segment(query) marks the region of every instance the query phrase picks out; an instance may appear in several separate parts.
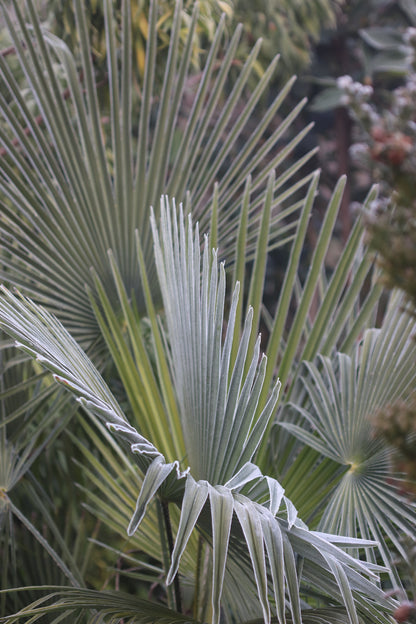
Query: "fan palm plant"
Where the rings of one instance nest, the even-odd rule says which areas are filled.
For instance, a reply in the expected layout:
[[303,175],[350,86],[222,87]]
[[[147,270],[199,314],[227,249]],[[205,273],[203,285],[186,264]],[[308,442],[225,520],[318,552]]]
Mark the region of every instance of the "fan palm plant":
[[[137,531],[151,501],[158,494],[166,519],[166,529],[170,534],[169,502],[179,504],[180,515],[167,578],[168,585],[176,578],[182,556],[196,526],[212,549],[211,575],[212,622],[220,622],[221,600],[240,618],[256,612],[245,598],[238,608],[231,599],[242,580],[241,572],[246,571],[245,585],[248,594],[257,594],[266,623],[271,619],[270,590],[273,594],[278,622],[284,622],[288,611],[296,623],[301,621],[301,594],[314,590],[322,600],[334,601],[345,608],[345,616],[355,622],[358,616],[376,618],[376,604],[381,619],[388,604],[377,584],[369,579],[382,568],[350,556],[339,546],[360,548],[374,545],[373,541],[309,531],[277,480],[263,474],[252,461],[276,406],[281,383],[276,383],[264,408],[259,413],[258,406],[265,374],[266,357],[259,362],[259,343],[257,339],[252,355],[248,351],[252,328],[252,313],[248,313],[235,360],[231,366],[233,341],[238,338],[235,322],[239,286],[234,290],[224,342],[222,338],[225,296],[225,271],[205,245],[201,267],[198,227],[194,232],[190,221],[187,234],[181,214],[178,221],[166,208],[162,213],[161,236],[154,224],[156,263],[166,316],[166,339],[171,360],[172,382],[176,392],[183,438],[183,459],[169,462],[152,443],[131,426],[95,368],[58,321],[27,300],[23,301],[7,292],[0,305],[3,327],[20,341],[20,345],[54,373],[55,378],[78,395],[83,407],[102,418],[107,427],[128,444],[144,477],[127,533],[132,535]],[[177,585],[174,600],[176,609],[180,611],[180,593]],[[141,617],[139,604],[129,615]],[[296,557],[302,558],[302,571],[296,569]],[[241,560],[238,570],[233,570],[235,557]],[[37,608],[31,607],[26,615],[36,614]],[[251,564],[255,579],[246,572]]]
[[[301,278],[301,256],[320,174],[298,175],[310,153],[285,170],[280,167],[306,130],[285,145],[281,142],[302,104],[266,134],[292,82],[280,92],[240,152],[238,140],[269,80],[274,63],[240,107],[258,51],[257,44],[227,97],[223,95],[240,32],[222,49],[221,24],[194,93],[189,72],[194,14],[184,52],[178,53],[179,2],[160,95],[155,85],[157,2],[151,3],[150,27],[143,84],[132,75],[129,3],[125,1],[119,32],[107,0],[105,4],[109,84],[99,102],[82,4],[75,0],[82,58],[75,58],[60,40],[44,31],[28,1],[29,26],[15,2],[15,18],[3,11],[29,89],[25,96],[3,57],[0,61],[4,90],[0,135],[4,148],[0,170],[3,279],[37,302],[4,290],[0,303],[1,326],[36,363],[53,373],[56,380],[79,399],[81,417],[70,426],[68,453],[76,449],[80,499],[70,498],[69,506],[82,504],[106,527],[108,551],[134,567],[121,571],[141,588],[144,583],[162,586],[162,600],[146,600],[142,594],[86,589],[85,567],[70,552],[70,539],[42,506],[52,537],[42,537],[12,497],[23,470],[0,489],[2,510],[17,517],[65,574],[67,586],[40,586],[41,597],[7,620],[180,622],[257,621],[388,622],[393,604],[380,589],[384,577],[400,584],[390,547],[400,548],[400,535],[413,533],[416,512],[395,486],[383,486],[388,473],[386,450],[371,439],[366,417],[398,396],[405,401],[414,381],[412,324],[395,298],[380,330],[374,330],[381,294],[359,218],[332,274],[326,272],[325,261],[346,180],[339,181],[328,206],[306,276]],[[20,428],[12,431],[13,413],[2,418],[2,470],[8,476],[13,466],[25,466],[33,483],[32,458],[40,462],[47,446],[72,415],[73,403],[53,395],[49,377],[42,377],[15,415]],[[288,246],[288,260],[275,311],[263,307],[263,291],[268,250],[278,245]],[[268,340],[261,343],[257,333],[261,323],[267,328]],[[190,89],[193,98],[190,110],[182,107]],[[173,200],[158,198],[165,191],[177,198],[178,211]],[[15,596],[4,568],[8,596]],[[27,104],[27,93],[37,107],[34,114]],[[3,531],[3,544],[9,543],[10,529]],[[200,233],[209,231],[201,252]]]

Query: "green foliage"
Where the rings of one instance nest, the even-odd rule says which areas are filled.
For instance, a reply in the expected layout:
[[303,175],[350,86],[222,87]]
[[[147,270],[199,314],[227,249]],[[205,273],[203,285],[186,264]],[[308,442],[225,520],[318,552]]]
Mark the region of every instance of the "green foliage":
[[408,69],[408,51],[405,34],[406,28],[416,25],[416,5],[414,0],[398,0],[387,3],[383,0],[372,0],[365,4],[357,0],[353,0],[341,8],[335,29],[324,32],[320,42],[323,52],[317,60],[319,64],[319,71],[312,69],[310,80],[317,83],[319,90],[311,102],[311,109],[317,112],[324,112],[347,104],[343,98],[345,92],[336,82],[342,75],[351,75],[353,79],[365,85],[372,85],[377,88],[384,86],[391,87],[397,79],[406,76]]
[[263,63],[270,60],[277,51],[281,54],[284,73],[289,77],[292,73],[302,71],[309,65],[310,61],[312,44],[317,42],[324,28],[334,28],[340,1],[316,0],[303,0],[299,2],[268,0],[235,0],[234,21],[243,23],[247,34],[246,38],[248,42],[255,40],[261,36],[264,40],[262,56]]
[[[394,296],[379,330],[383,299],[372,256],[363,244],[364,226],[359,217],[335,266],[329,273],[325,264],[346,182],[341,178],[329,202],[305,276],[300,269],[308,226],[318,189],[319,173],[301,174],[312,152],[285,167],[285,161],[308,130],[286,137],[304,103],[297,105],[275,129],[273,121],[294,81],[282,88],[259,123],[251,126],[256,108],[272,79],[276,62],[256,79],[260,45],[256,44],[229,87],[241,35],[239,28],[227,44],[222,21],[200,73],[191,68],[197,12],[188,23],[177,2],[167,51],[158,56],[158,23],[165,6],[151,3],[142,91],[134,91],[131,3],[125,1],[116,17],[110,0],[104,3],[108,83],[100,100],[100,70],[93,65],[89,25],[80,0],[74,1],[79,46],[72,53],[63,41],[43,28],[31,2],[27,2],[28,27],[15,1],[16,17],[1,3],[28,91],[23,91],[6,57],[0,57],[4,89],[0,135],[4,150],[0,165],[2,278],[23,295],[2,287],[0,325],[25,355],[17,359],[9,341],[2,352],[0,491],[2,575],[1,614],[6,622],[288,622],[388,624],[397,601],[383,594],[385,580],[401,587],[392,547],[401,548],[400,536],[414,534],[416,510],[400,493],[401,479],[387,485],[389,452],[380,440],[373,440],[367,415],[399,398],[407,406],[414,381],[412,323]],[[267,309],[263,300],[268,251],[279,246],[288,253],[276,309]],[[44,565],[41,577],[24,550],[30,548]],[[365,202],[364,210],[376,199],[374,189]],[[157,88],[156,70],[164,77],[162,89]],[[262,325],[268,336],[257,337]]]
[[[198,68],[200,64],[200,55],[206,42],[212,42],[222,13],[226,14],[230,18],[233,14],[233,7],[229,0],[203,0],[199,4],[199,12],[198,25],[194,35],[192,55],[192,62]],[[131,0],[131,29],[133,45],[133,63],[136,77],[140,82],[145,72],[146,60],[146,45],[149,37],[150,19],[150,2],[141,0]],[[47,4],[46,17],[49,28],[72,49],[80,45],[77,18],[72,3],[62,3],[55,0],[49,0]],[[105,61],[107,44],[105,26],[105,13],[104,4],[94,0],[87,0],[84,4],[84,10],[88,27],[88,35],[94,55],[94,63],[100,73],[105,72]],[[172,30],[174,26],[175,5],[167,0],[159,1],[160,13],[157,26],[157,47],[166,51],[169,47]],[[181,9],[183,24],[180,33],[181,47],[185,49],[188,36],[188,27],[195,2],[187,0]],[[121,21],[122,0],[113,0],[112,5],[116,17]]]
[[[220,23],[197,88],[190,67],[197,11],[188,29],[184,54],[178,54],[181,28],[181,4],[176,2],[175,25],[165,66],[162,92],[155,81],[158,6],[152,3],[143,91],[139,103],[134,95],[131,57],[130,13],[125,2],[120,43],[116,38],[116,26],[109,2],[105,2],[108,35],[107,64],[110,106],[109,125],[102,115],[87,28],[80,0],[74,4],[79,19],[80,58],[75,58],[61,40],[48,33],[44,34],[32,6],[30,17],[34,27],[28,29],[16,5],[18,30],[8,13],[4,12],[30,93],[37,104],[41,120],[27,108],[25,99],[4,58],[0,58],[0,69],[8,95],[1,108],[5,123],[0,129],[5,151],[1,173],[3,246],[20,262],[10,261],[4,253],[5,277],[57,310],[75,336],[87,345],[100,336],[84,284],[94,288],[92,266],[111,299],[114,293],[107,249],[112,249],[128,293],[134,292],[140,312],[144,310],[135,255],[135,228],[139,232],[147,265],[152,262],[149,209],[152,204],[157,212],[161,193],[167,192],[179,201],[192,201],[193,211],[204,229],[208,228],[213,199],[221,205],[223,226],[217,241],[222,253],[233,253],[239,196],[247,175],[252,174],[252,191],[260,202],[267,176],[301,140],[306,131],[300,132],[286,147],[268,156],[299,114],[303,102],[276,128],[269,128],[293,82],[289,82],[276,97],[247,143],[243,154],[238,152],[241,138],[274,71],[276,58],[241,106],[241,100],[261,46],[255,45],[228,95],[223,91],[242,31],[237,29],[220,64],[217,59],[225,23]],[[287,172],[282,173],[275,179],[272,211],[270,247],[282,244],[280,226],[282,209],[285,216],[298,209],[291,196],[308,180],[291,179],[307,160],[308,155]],[[52,59],[58,64],[70,96],[64,101]],[[153,269],[148,265],[150,284],[154,287]],[[255,220],[248,251],[257,229]],[[17,139],[18,150],[10,135],[11,131]],[[189,95],[193,104],[184,106]],[[21,241],[15,254],[15,241]],[[258,206],[252,205],[253,218]]]
[[[351,619],[356,620],[358,611],[366,618],[373,612],[372,600],[380,605],[384,600],[381,591],[363,576],[373,571],[339,549],[338,544],[358,547],[375,544],[351,538],[309,532],[278,482],[262,473],[251,461],[261,441],[277,400],[278,384],[261,414],[255,416],[264,378],[264,364],[256,375],[259,342],[246,375],[241,379],[251,327],[250,312],[232,372],[228,370],[231,355],[237,294],[231,307],[229,323],[221,354],[221,332],[224,304],[224,272],[218,269],[215,256],[211,265],[206,246],[200,274],[197,269],[200,265],[198,228],[194,234],[191,224],[187,236],[181,216],[177,224],[175,212],[171,222],[167,210],[162,210],[161,236],[154,229],[156,262],[167,318],[167,340],[170,345],[173,384],[176,390],[185,443],[186,471],[181,470],[178,462],[168,463],[156,447],[130,425],[98,373],[61,324],[29,301],[21,301],[10,294],[0,303],[4,328],[18,339],[22,348],[33,355],[54,374],[55,379],[78,395],[84,408],[102,418],[109,429],[128,443],[145,478],[127,531],[131,536],[136,532],[150,502],[159,490],[164,501],[180,502],[181,512],[167,583],[172,582],[193,529],[199,523],[204,534],[208,533],[212,547],[212,588],[213,622],[219,621],[228,550],[234,552],[238,528],[231,531],[233,515],[237,518],[246,544],[265,621],[271,618],[266,576],[271,573],[280,622],[284,619],[285,603],[289,607],[295,622],[301,621],[298,582],[307,587],[343,603]],[[303,558],[302,577],[298,579],[294,565],[295,557],[292,548]],[[199,343],[200,354],[185,350],[184,330],[190,347]],[[210,522],[203,511],[209,497]],[[228,591],[233,590],[233,580],[227,579]],[[199,379],[196,374],[200,365],[202,374]],[[219,452],[213,456],[212,449],[218,447]]]
[[[414,216],[416,212],[414,193],[414,176],[416,171],[414,96],[416,91],[415,74],[416,65],[415,60],[416,40],[414,28],[407,28],[402,37],[401,50],[406,59],[403,63],[404,79],[393,90],[373,89],[355,82],[347,76],[337,80],[343,91],[343,100],[360,126],[363,141],[354,146],[355,159],[359,165],[370,170],[374,178],[380,180],[380,198],[365,211],[368,244],[377,254],[383,283],[389,288],[399,288],[406,294],[406,306],[414,313],[416,302],[415,278],[416,270],[416,232]],[[399,451],[398,464],[409,476],[408,490],[413,491],[414,457],[416,451],[412,434],[415,411],[411,401],[403,404],[399,398],[385,408],[377,409],[374,416],[378,432]],[[385,46],[394,45],[387,37]]]
[[[321,530],[377,540],[385,564],[389,565],[389,549],[385,538],[405,557],[401,539],[413,535],[413,519],[405,511],[407,500],[405,495],[400,496],[395,487],[389,484],[390,460],[388,451],[379,438],[375,438],[370,418],[378,407],[386,404],[386,393],[393,403],[398,396],[409,399],[416,382],[416,373],[413,364],[416,353],[416,346],[411,337],[412,320],[402,309],[402,301],[394,297],[381,330],[368,330],[351,355],[338,353],[336,359],[321,356],[316,363],[305,363],[305,372],[299,380],[299,386],[291,397],[291,402],[284,407],[280,424],[321,455],[345,467],[340,478],[326,493],[326,500],[322,502],[322,514],[318,525]],[[401,582],[396,569],[392,567],[392,584],[400,588]],[[299,414],[311,426],[310,430],[294,418],[293,413]],[[389,362],[391,372],[387,383],[383,361]],[[374,523],[369,509],[377,510],[378,523]],[[371,388],[367,385],[371,378]]]
[[[318,0],[303,0],[299,2],[265,0],[255,2],[243,0],[203,0],[199,3],[199,18],[193,41],[192,61],[195,67],[199,67],[207,45],[213,41],[222,12],[226,15],[227,32],[232,34],[241,22],[244,26],[244,36],[238,48],[238,59],[244,60],[250,51],[254,41],[261,37],[264,41],[256,70],[261,74],[277,53],[282,56],[281,73],[285,79],[307,66],[310,60],[311,43],[317,41],[323,27],[334,27],[338,1]],[[149,1],[131,0],[133,54],[133,63],[140,82],[145,71],[146,57],[146,45],[149,35]],[[62,3],[55,0],[47,2],[47,22],[51,30],[61,38],[73,49],[80,44],[76,16],[71,3]],[[85,8],[96,66],[105,71],[106,42],[104,10],[102,4],[94,0],[87,0]],[[167,0],[159,1],[160,13],[157,29],[157,43],[162,52],[168,49],[173,26],[174,16],[173,4]],[[183,4],[182,13],[184,25],[180,33],[181,47],[186,48],[187,30],[195,2],[187,0]],[[120,20],[122,0],[113,0],[114,12]]]

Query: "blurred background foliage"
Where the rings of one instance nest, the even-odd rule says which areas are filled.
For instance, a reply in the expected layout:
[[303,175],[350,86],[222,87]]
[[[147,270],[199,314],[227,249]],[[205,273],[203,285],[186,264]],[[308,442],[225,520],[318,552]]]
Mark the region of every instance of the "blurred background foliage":
[[[199,56],[203,51],[205,44],[213,39],[221,14],[225,13],[230,20],[233,16],[233,8],[230,0],[202,0],[199,4],[199,21],[193,49],[193,64],[199,66]],[[43,8],[44,19],[49,28],[69,45],[72,50],[79,44],[77,25],[72,3],[68,2],[63,3],[58,0],[52,0],[44,3]],[[145,51],[149,28],[149,2],[142,0],[131,0],[132,32],[135,66],[139,77],[143,76],[145,64]],[[95,56],[94,60],[96,68],[105,71],[106,40],[103,3],[98,0],[85,0],[85,10],[90,29],[89,34]],[[174,15],[175,3],[169,0],[163,0],[160,4],[160,15],[157,28],[158,34],[158,47],[167,51]],[[182,44],[184,42],[194,4],[194,0],[189,0],[183,4],[182,15]],[[116,16],[120,19],[121,5],[121,0],[114,0],[113,4]]]
[[[255,41],[262,37],[263,45],[257,68],[261,73],[278,51],[282,56],[280,79],[284,80],[292,74],[303,70],[309,63],[312,45],[319,41],[323,27],[334,27],[336,23],[336,12],[343,0],[298,0],[294,1],[258,0],[199,0],[199,23],[194,45],[193,62],[198,65],[200,54],[204,54],[208,42],[212,41],[222,12],[226,14],[229,33],[232,34],[239,23],[244,25],[245,35],[237,54],[237,58],[243,59]],[[43,4],[44,18],[51,29],[72,47],[78,44],[76,22],[71,3],[63,3],[58,0],[51,0]],[[149,2],[145,0],[131,0],[135,62],[139,75],[143,75],[145,59],[145,47],[148,31]],[[91,36],[98,66],[104,57],[106,48],[102,2],[98,0],[86,0],[85,5],[88,18],[91,22]],[[163,0],[158,25],[159,47],[167,49],[173,17],[175,3],[170,0]],[[184,30],[196,0],[188,0],[183,4]],[[115,9],[120,11],[121,0],[114,0]]]

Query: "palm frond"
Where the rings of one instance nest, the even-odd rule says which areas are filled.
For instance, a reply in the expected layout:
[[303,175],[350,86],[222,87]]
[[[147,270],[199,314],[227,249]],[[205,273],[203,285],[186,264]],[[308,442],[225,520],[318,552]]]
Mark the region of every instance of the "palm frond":
[[[171,214],[169,206],[165,204],[161,212],[160,237],[153,217],[156,264],[163,297],[175,390],[177,394],[188,462],[196,479],[206,479],[215,484],[223,484],[240,471],[252,458],[260,442],[264,428],[270,419],[277,401],[280,386],[277,382],[264,411],[254,421],[259,395],[262,388],[266,362],[264,357],[258,366],[260,347],[258,339],[252,356],[247,350],[252,332],[252,310],[247,316],[234,367],[229,366],[235,331],[235,317],[239,293],[238,284],[233,294],[223,348],[221,342],[225,320],[224,316],[226,281],[224,265],[218,266],[215,251],[210,261],[208,241],[203,251],[201,283],[201,266],[198,225],[194,231],[190,217],[186,234],[181,213],[178,226],[175,207]],[[243,374],[247,362],[248,374]]]
[[[305,624],[347,624],[349,621],[347,610],[337,607],[332,608],[315,608],[303,609],[302,614],[302,622]],[[253,619],[248,621],[244,621],[244,624],[262,624],[263,620],[259,619]],[[271,624],[277,624],[278,620],[275,618],[271,618]],[[290,624],[292,620],[289,616],[286,623]]]
[[[370,419],[375,410],[398,398],[406,399],[414,387],[416,376],[414,365],[416,347],[413,337],[414,321],[403,309],[404,301],[396,294],[392,299],[381,329],[368,330],[352,354],[338,353],[334,358],[319,356],[316,362],[304,362],[304,371],[298,381],[298,390],[284,409],[280,424],[305,444],[342,469],[342,474],[327,492],[319,526],[322,530],[373,539],[378,542],[380,554],[386,566],[392,566],[392,579],[395,585],[400,584],[399,575],[391,561],[388,543],[404,555],[401,539],[404,535],[413,536],[416,519],[416,509],[400,491],[400,480],[391,481],[390,453],[381,440],[374,437]],[[290,421],[289,414],[299,414],[301,422]]]
[[[113,255],[109,253],[109,260],[112,272],[120,310],[118,314],[114,310],[114,294],[111,301],[100,280],[95,276],[95,296],[90,292],[91,302],[103,339],[115,365],[124,391],[128,400],[128,416],[131,422],[147,439],[151,439],[155,445],[167,459],[172,460],[185,455],[182,430],[180,425],[177,405],[173,392],[166,354],[157,325],[156,317],[147,282],[147,275],[143,257],[139,251],[138,258],[142,273],[143,290],[149,310],[149,314],[153,321],[151,334],[147,345],[143,332],[143,321],[139,316],[135,304],[126,292],[120,272]],[[158,348],[152,346],[157,343],[159,337]]]
[[118,535],[125,543],[125,548],[132,548],[145,552],[156,561],[160,558],[160,545],[158,536],[154,529],[157,519],[154,510],[149,511],[139,534],[129,541],[126,540],[126,527],[133,513],[137,496],[137,492],[142,483],[142,478],[135,465],[133,457],[120,447],[118,443],[105,427],[97,420],[92,424],[82,418],[81,424],[95,450],[100,453],[100,458],[84,443],[74,437],[74,442],[80,450],[82,460],[80,466],[90,487],[80,486],[85,495],[85,506],[93,516],[100,520],[111,530],[113,535]]
[[[25,621],[35,622],[42,619],[46,615],[53,617],[56,613],[56,618],[48,621],[61,622],[63,617],[75,617],[81,612],[84,617],[81,621],[85,622],[85,617],[88,613],[88,622],[117,624],[122,621],[140,624],[200,624],[197,620],[174,611],[162,605],[138,598],[122,592],[89,590],[60,587],[47,586],[38,589],[43,592],[51,589],[52,592],[24,608],[14,615],[7,618],[9,624]],[[0,621],[6,621],[1,617]]]
[[250,234],[246,247],[251,256],[259,226],[258,209],[270,171],[280,170],[274,183],[268,246],[280,245],[285,239],[279,231],[282,219],[300,208],[291,196],[308,182],[309,177],[295,178],[312,153],[284,171],[279,169],[307,131],[300,132],[284,147],[283,139],[305,103],[300,103],[275,129],[274,120],[294,81],[290,81],[275,98],[258,127],[246,138],[251,118],[267,88],[277,63],[276,58],[241,105],[243,94],[248,92],[260,46],[258,42],[239,72],[234,86],[228,96],[226,83],[241,35],[241,28],[237,28],[227,47],[223,45],[224,21],[220,23],[200,76],[197,89],[191,61],[193,36],[197,25],[197,7],[189,21],[185,44],[180,49],[182,4],[177,1],[161,88],[156,79],[158,2],[151,1],[144,79],[141,84],[133,73],[130,3],[124,0],[120,25],[116,23],[111,2],[104,1],[108,84],[103,88],[108,97],[97,98],[100,87],[92,62],[93,55],[81,0],[74,0],[80,46],[79,58],[74,56],[63,42],[42,28],[32,1],[27,0],[30,23],[26,24],[19,2],[13,2],[15,17],[5,2],[1,8],[26,83],[18,84],[3,55],[0,59],[0,69],[5,93],[0,102],[3,123],[0,128],[0,140],[4,148],[0,166],[2,255],[3,277],[49,307],[66,325],[77,339],[85,345],[100,336],[84,283],[95,289],[90,269],[94,269],[114,307],[111,269],[107,259],[107,250],[112,249],[127,293],[133,293],[141,311],[144,304],[136,258],[135,229],[139,232],[150,283],[155,285],[149,214],[151,204],[157,213],[161,193],[167,192],[182,201],[192,199],[193,210],[205,231],[209,226],[213,197],[221,206],[218,244],[223,252],[232,258],[241,192],[250,173],[253,200],[249,208]]
[[[264,405],[267,398],[267,389],[275,375],[279,374],[284,390],[283,401],[289,402],[303,359],[313,359],[317,354],[330,355],[334,349],[350,352],[365,329],[373,326],[382,297],[382,287],[377,281],[377,274],[374,267],[374,257],[364,246],[364,231],[362,221],[358,218],[333,270],[329,273],[324,261],[332,236],[342,196],[345,180],[340,179],[329,202],[316,244],[311,256],[309,269],[305,278],[301,277],[301,260],[309,220],[318,186],[319,175],[315,174],[305,197],[275,311],[268,319],[269,336],[266,351],[268,363],[260,405]],[[267,433],[271,443],[261,448],[256,460],[263,471],[285,478],[302,448],[295,439],[276,427],[271,426]],[[372,188],[365,200],[366,206],[376,197],[376,188]],[[259,306],[261,302],[257,300],[252,304]],[[252,280],[258,279],[253,271]]]
[[[355,223],[347,243],[330,278],[325,277],[325,259],[332,237],[346,181],[344,177],[340,179],[330,199],[311,259],[307,275],[296,297],[296,289],[299,284],[299,262],[305,239],[307,223],[313,207],[313,200],[317,191],[318,177],[316,175],[310,186],[304,205],[281,292],[274,315],[272,329],[267,352],[274,363],[277,359],[279,374],[283,382],[290,381],[288,394],[296,376],[295,372],[300,362],[305,359],[312,359],[318,353],[329,354],[337,345],[341,346],[347,339],[352,342],[357,338],[357,329],[363,330],[380,297],[381,287],[376,283],[369,293],[363,293],[365,281],[371,279],[374,258],[363,246],[363,225],[359,218]],[[288,324],[289,306],[296,300],[296,309],[293,320]],[[374,200],[377,189],[373,188],[366,199],[365,206]],[[357,324],[351,323],[351,316],[360,318]],[[286,335],[287,325],[290,329]],[[268,377],[273,374],[269,370]]]

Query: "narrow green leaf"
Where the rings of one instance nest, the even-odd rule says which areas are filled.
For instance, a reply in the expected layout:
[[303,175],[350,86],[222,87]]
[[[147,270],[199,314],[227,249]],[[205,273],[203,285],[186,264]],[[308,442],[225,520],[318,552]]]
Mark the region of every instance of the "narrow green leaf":
[[346,179],[342,177],[337,185],[330,202],[320,233],[311,262],[310,267],[302,293],[302,297],[289,333],[286,345],[285,353],[279,368],[279,375],[282,385],[285,385],[303,330],[304,325],[316,287],[320,269],[326,253],[341,201]]
[[343,597],[344,603],[348,613],[352,624],[359,624],[359,619],[355,607],[354,601],[349,582],[340,564],[331,557],[326,557],[326,561],[327,560],[333,572],[339,586],[341,593]]
[[317,187],[319,175],[315,174],[308,191],[292,248],[284,281],[277,305],[276,312],[273,323],[273,328],[269,338],[267,352],[269,361],[269,365],[266,373],[265,384],[261,397],[261,404],[265,403],[267,395],[265,390],[270,386],[274,373],[275,363],[279,352],[291,300],[304,240]]
[[[52,592],[29,605],[10,618],[10,622],[25,621],[30,622],[35,621],[43,615],[58,613],[69,615],[75,610],[98,610],[100,615],[114,618],[118,621],[124,618],[140,618],[141,624],[201,624],[197,620],[169,609],[164,606],[148,600],[140,599],[124,592],[108,591],[100,591],[88,589],[76,589],[67,587],[48,586],[28,588],[41,591],[48,590]],[[23,592],[26,588],[17,588],[9,591]]]
[[55,563],[68,579],[71,584],[76,587],[79,587],[79,582],[67,565],[50,544],[46,538],[42,536],[33,524],[9,498],[8,504],[9,503],[12,513],[35,538],[39,542]]
[[[247,305],[252,307],[255,311],[253,322],[254,328],[258,328],[261,309],[261,304],[263,296],[264,284],[268,246],[267,242],[269,237],[270,221],[274,182],[275,180],[275,175],[273,171],[268,178],[267,188],[262,212],[261,223],[256,244],[256,253],[250,281],[249,293],[248,294]],[[253,350],[256,337],[253,331],[248,348],[250,353]],[[246,371],[249,363],[247,362]]]

